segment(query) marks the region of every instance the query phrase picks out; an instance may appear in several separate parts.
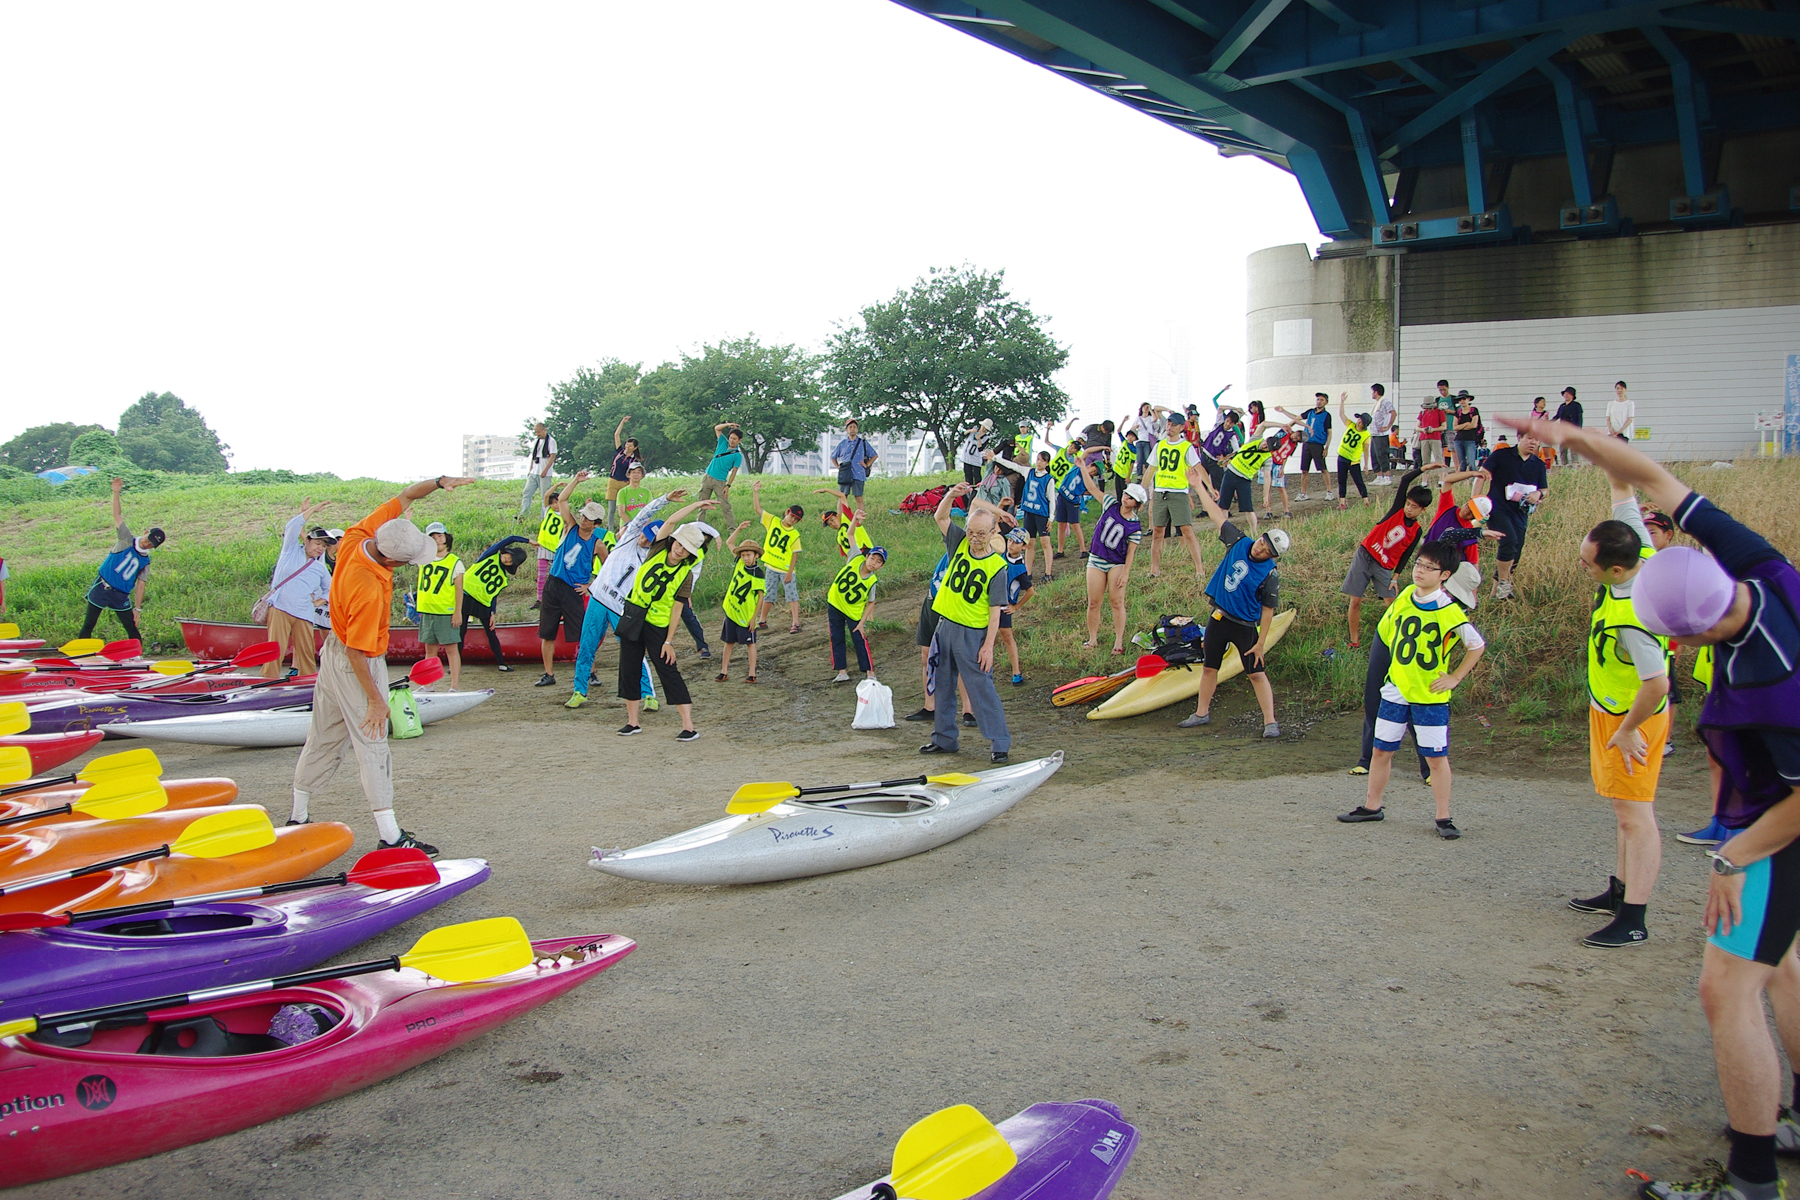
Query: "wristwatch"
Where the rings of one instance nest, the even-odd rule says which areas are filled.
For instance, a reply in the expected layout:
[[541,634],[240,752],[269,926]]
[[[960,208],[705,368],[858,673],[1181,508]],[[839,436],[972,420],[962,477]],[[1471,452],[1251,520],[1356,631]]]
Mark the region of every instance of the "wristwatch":
[[1715,874],[1726,876],[1741,874],[1746,871],[1747,867],[1734,864],[1722,854],[1715,851],[1709,852],[1709,856],[1712,860],[1712,869]]

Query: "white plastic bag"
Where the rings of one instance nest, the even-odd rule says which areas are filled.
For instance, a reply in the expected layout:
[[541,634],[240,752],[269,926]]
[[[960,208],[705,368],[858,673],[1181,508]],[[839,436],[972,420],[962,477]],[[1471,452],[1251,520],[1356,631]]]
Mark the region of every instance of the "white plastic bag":
[[876,680],[866,678],[857,684],[857,705],[853,723],[853,729],[889,729],[894,727],[892,689]]

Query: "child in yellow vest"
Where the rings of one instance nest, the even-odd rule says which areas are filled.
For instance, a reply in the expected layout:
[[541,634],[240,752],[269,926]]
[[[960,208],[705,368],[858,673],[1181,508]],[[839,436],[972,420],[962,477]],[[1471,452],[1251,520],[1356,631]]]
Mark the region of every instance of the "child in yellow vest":
[[460,658],[464,565],[453,552],[453,537],[441,522],[433,522],[425,529],[438,548],[438,559],[419,567],[416,605],[419,615],[419,638],[426,656],[435,658],[441,648],[448,659],[450,690],[460,690]]
[[767,628],[766,616],[773,603],[773,589],[779,584],[790,609],[791,621],[790,633],[801,632],[799,598],[797,586],[797,561],[802,548],[797,526],[805,514],[801,505],[791,505],[779,517],[763,510],[760,500],[761,479],[753,483],[752,497],[754,509],[764,528],[762,552],[766,581],[770,590],[764,597],[758,613],[757,629]]
[[740,523],[733,532],[730,549],[736,559],[722,602],[723,624],[721,639],[724,649],[716,682],[726,682],[735,645],[745,645],[748,657],[747,683],[757,683],[757,612],[768,586],[760,564],[761,546],[757,539],[734,540],[751,524],[747,521]]
[[827,592],[827,614],[829,619],[833,665],[837,672],[834,682],[848,682],[846,639],[854,647],[859,667],[871,680],[876,678],[872,655],[866,637],[865,628],[872,615],[878,573],[886,562],[887,552],[883,547],[876,546],[852,556],[837,573]]

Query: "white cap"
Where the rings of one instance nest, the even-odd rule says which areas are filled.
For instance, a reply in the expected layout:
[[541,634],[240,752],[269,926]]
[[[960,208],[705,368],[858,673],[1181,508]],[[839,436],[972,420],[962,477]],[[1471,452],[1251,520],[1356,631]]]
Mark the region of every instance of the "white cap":
[[1445,590],[1464,607],[1471,610],[1477,607],[1477,597],[1482,578],[1479,570],[1474,564],[1464,561],[1458,566],[1444,586]]
[[692,554],[699,555],[703,550],[705,535],[698,523],[689,522],[679,527],[674,531],[673,538],[680,543]]
[[345,530],[333,528],[326,531],[328,536],[334,540],[341,540],[345,535]]
[[1147,503],[1148,499],[1147,493],[1140,483],[1131,483],[1124,490],[1124,494],[1131,497],[1140,505]]
[[377,551],[384,557],[416,565],[425,565],[435,561],[438,555],[436,544],[412,522],[405,518],[394,518],[377,528],[374,540]]
[[986,431],[992,431],[994,427],[993,422],[991,418],[983,418],[980,423],[980,427]]
[[441,522],[433,522],[426,527],[424,531],[428,537],[433,534],[448,533],[447,527]]
[[1277,558],[1291,547],[1291,537],[1282,529],[1271,529],[1264,532],[1262,536],[1267,539]]
[[606,513],[606,507],[598,501],[590,500],[579,511],[578,515],[591,522],[597,522],[603,519]]

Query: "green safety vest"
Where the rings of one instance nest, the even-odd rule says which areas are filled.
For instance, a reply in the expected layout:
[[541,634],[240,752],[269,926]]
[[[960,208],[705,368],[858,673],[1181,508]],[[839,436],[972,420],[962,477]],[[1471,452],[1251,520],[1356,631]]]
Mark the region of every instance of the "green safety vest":
[[694,555],[684,559],[678,564],[668,562],[668,551],[666,547],[651,556],[641,565],[634,579],[628,600],[647,610],[645,619],[647,624],[667,628],[671,620],[675,594],[684,580],[703,556]]
[[[1636,615],[1632,599],[1615,597],[1610,586],[1601,584],[1596,593],[1587,642],[1587,678],[1590,697],[1594,704],[1612,715],[1622,715],[1629,710],[1641,682],[1633,662],[1618,643],[1618,632],[1633,627],[1654,637],[1667,663],[1669,651],[1669,638],[1651,633]],[[1655,554],[1653,549],[1646,547],[1639,552],[1643,560]],[[1667,706],[1666,695],[1656,711],[1661,713]]]
[[[497,594],[508,586],[510,578],[499,560],[500,550],[478,561],[464,573],[464,595],[491,609]],[[509,547],[515,554],[519,553],[519,543]]]
[[1186,472],[1186,454],[1193,447],[1184,439],[1172,441],[1165,440],[1158,443],[1155,449],[1154,468],[1154,486],[1159,490],[1185,490],[1189,487]]
[[1379,623],[1378,634],[1392,647],[1392,662],[1387,675],[1409,703],[1430,704],[1448,704],[1451,698],[1451,692],[1433,693],[1430,687],[1432,682],[1448,673],[1447,661],[1456,639],[1453,631],[1467,622],[1467,614],[1454,600],[1437,610],[1424,610],[1414,603],[1416,585],[1408,585],[1390,606]]
[[854,621],[860,621],[879,576],[873,574],[865,576],[860,569],[868,556],[859,553],[846,564],[836,575],[828,591],[828,602]]
[[416,606],[420,613],[445,615],[454,613],[454,595],[453,578],[460,559],[454,554],[448,554],[441,559],[419,567]]
[[1340,458],[1351,463],[1360,462],[1365,444],[1370,436],[1368,431],[1351,426],[1345,429],[1341,437],[1338,452]]
[[747,569],[740,555],[722,601],[723,614],[738,626],[747,629],[753,628],[755,613],[760,602],[759,598],[766,590],[766,582],[761,564],[754,570]]
[[989,619],[988,587],[993,577],[1006,571],[1005,555],[995,550],[980,558],[970,556],[966,537],[952,555],[932,606],[933,611],[944,619],[969,628],[986,629]]

